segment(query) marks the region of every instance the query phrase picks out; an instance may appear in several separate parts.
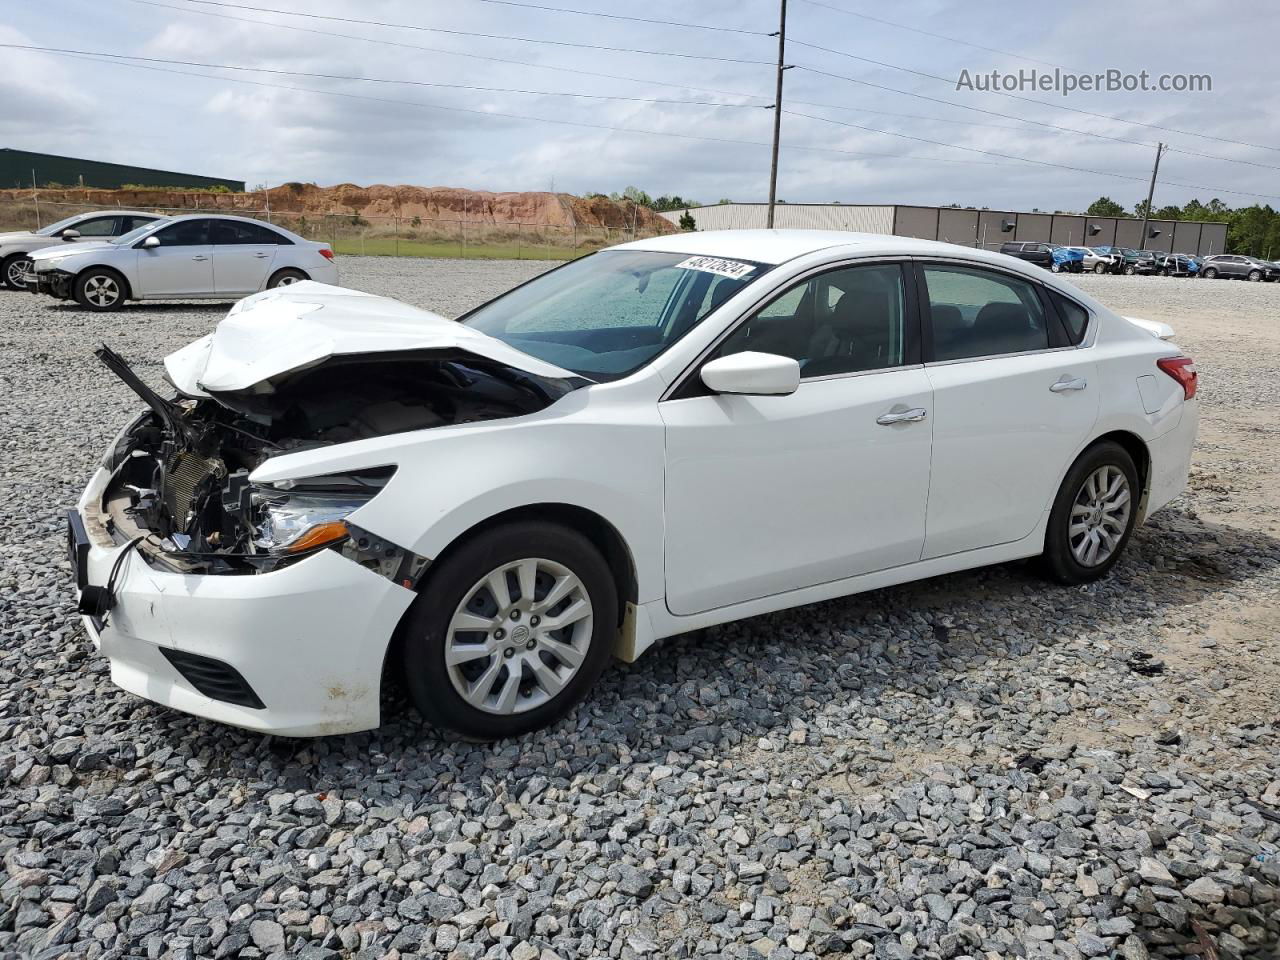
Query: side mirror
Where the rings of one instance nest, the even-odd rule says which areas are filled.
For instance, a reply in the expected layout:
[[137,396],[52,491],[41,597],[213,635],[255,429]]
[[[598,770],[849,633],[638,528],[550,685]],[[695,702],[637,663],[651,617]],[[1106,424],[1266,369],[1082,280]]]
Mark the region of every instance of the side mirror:
[[788,395],[795,392],[800,382],[800,365],[795,359],[778,355],[749,351],[719,358],[704,365],[700,373],[703,383],[716,393],[751,395]]
[[60,237],[65,241],[73,241],[77,239],[81,236],[80,232],[72,228],[67,228],[59,232]]
[[145,238],[139,245],[141,248],[148,249],[156,248],[160,246],[160,242],[157,236],[152,235]]

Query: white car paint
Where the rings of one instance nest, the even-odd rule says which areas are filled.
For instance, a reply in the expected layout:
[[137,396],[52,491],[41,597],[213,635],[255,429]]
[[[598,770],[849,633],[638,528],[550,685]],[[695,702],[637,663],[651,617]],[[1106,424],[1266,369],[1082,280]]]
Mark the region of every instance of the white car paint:
[[[574,389],[536,413],[369,438],[273,455],[252,472],[252,483],[284,485],[311,477],[393,465],[397,471],[382,490],[348,516],[350,524],[423,557],[437,558],[479,524],[511,509],[558,503],[593,512],[617,531],[635,580],[615,652],[631,660],[665,636],[782,608],[1041,553],[1050,510],[1065,471],[1096,438],[1120,432],[1143,446],[1151,463],[1137,521],[1174,498],[1184,487],[1198,422],[1197,402],[1154,364],[1180,351],[1050,273],[1001,255],[928,241],[824,231],[693,232],[614,247],[772,264],[646,365],[627,376]],[[380,678],[388,642],[415,594],[327,549],[275,572],[244,576],[167,573],[117,543],[102,524],[102,497],[112,475],[103,467],[92,477],[78,504],[89,531],[88,582],[102,585],[118,560],[119,597],[105,628],[85,618],[119,685],[140,695],[205,717],[262,731],[296,735],[328,734],[376,727]],[[921,259],[994,270],[1058,292],[1088,310],[1089,325],[1079,346],[806,379],[790,395],[673,394],[726,333],[776,294],[825,267],[887,261],[908,264]],[[246,299],[210,336],[168,358],[167,373],[185,394],[203,396],[209,388],[270,390],[270,378],[337,356],[374,351],[457,348],[541,375],[565,371],[468,328],[380,297],[303,285]],[[227,660],[262,694],[266,708],[253,711],[198,694],[157,652],[165,646]]]
[[[76,279],[94,269],[109,268],[127,283],[127,299],[231,299],[262,290],[283,270],[299,270],[307,280],[336,285],[339,274],[328,244],[310,241],[276,225],[241,217],[197,214],[162,219],[111,242],[97,242],[47,248],[31,255],[33,275],[40,290],[67,299],[74,296]],[[215,229],[235,229],[238,224],[257,231],[268,231],[277,242],[197,243],[167,243],[174,231],[202,222],[216,225]],[[161,246],[148,246],[150,238],[159,238]],[[212,230],[204,238],[212,240]]]

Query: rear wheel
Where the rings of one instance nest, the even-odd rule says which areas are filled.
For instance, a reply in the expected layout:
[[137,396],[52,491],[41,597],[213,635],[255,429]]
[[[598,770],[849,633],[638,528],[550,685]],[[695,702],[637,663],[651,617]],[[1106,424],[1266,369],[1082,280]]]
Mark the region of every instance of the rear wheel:
[[406,621],[403,652],[404,680],[416,707],[429,722],[471,739],[490,740],[519,735],[550,724],[580,701],[598,678],[611,653],[618,625],[616,588],[606,561],[586,537],[566,528],[541,522],[522,522],[484,531],[449,555],[428,578]]
[[27,290],[27,284],[24,278],[32,265],[32,261],[29,255],[25,253],[17,253],[5,258],[0,265],[0,284],[15,290]]
[[1123,269],[1124,275],[1136,275],[1136,267],[1133,265],[1126,265]]
[[126,299],[126,284],[122,276],[114,271],[104,268],[89,268],[77,277],[74,286],[74,295],[77,302],[84,308],[96,311],[106,311],[118,309]]
[[268,280],[267,289],[290,285],[304,280],[309,279],[305,273],[300,270],[292,268],[287,268],[278,271]]
[[1129,453],[1117,443],[1106,441],[1087,449],[1071,468],[1061,486],[1051,511],[1042,560],[1050,575],[1064,584],[1080,584],[1101,578],[1114,566],[1128,542],[1135,524],[1139,492],[1137,470]]

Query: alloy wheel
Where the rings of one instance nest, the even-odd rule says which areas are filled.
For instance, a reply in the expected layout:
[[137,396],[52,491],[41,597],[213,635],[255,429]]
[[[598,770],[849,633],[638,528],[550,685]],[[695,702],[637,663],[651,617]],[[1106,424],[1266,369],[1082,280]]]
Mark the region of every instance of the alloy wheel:
[[448,623],[444,654],[451,685],[467,704],[486,713],[507,715],[524,712],[548,703],[563,691],[585,661],[593,632],[593,611],[590,597],[581,579],[568,567],[547,559],[526,558],[498,566],[468,590]]
[[1078,563],[1086,567],[1094,567],[1105,563],[1117,550],[1127,529],[1131,508],[1131,492],[1127,477],[1119,467],[1109,464],[1099,467],[1089,474],[1076,496],[1070,512],[1068,538],[1072,553]]
[[114,278],[104,275],[95,275],[87,279],[84,286],[84,294],[86,299],[96,307],[109,307],[115,304],[120,298],[120,288],[118,283]]
[[33,263],[30,259],[19,258],[10,262],[6,272],[6,282],[15,289],[24,289],[26,285],[25,276]]
[[283,286],[295,284],[301,280],[301,278],[294,275],[285,275],[277,282],[276,286]]

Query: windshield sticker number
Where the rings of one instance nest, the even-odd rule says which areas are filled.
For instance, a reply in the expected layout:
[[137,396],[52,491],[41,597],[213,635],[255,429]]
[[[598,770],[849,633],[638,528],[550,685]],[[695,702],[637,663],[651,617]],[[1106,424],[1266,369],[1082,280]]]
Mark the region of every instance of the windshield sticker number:
[[740,279],[750,274],[755,269],[754,265],[735,261],[706,256],[693,256],[675,265],[676,268],[694,270],[710,273],[733,279]]

